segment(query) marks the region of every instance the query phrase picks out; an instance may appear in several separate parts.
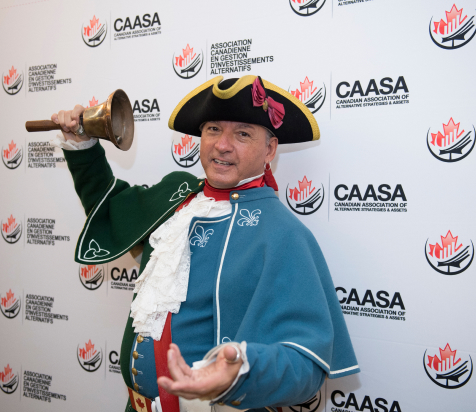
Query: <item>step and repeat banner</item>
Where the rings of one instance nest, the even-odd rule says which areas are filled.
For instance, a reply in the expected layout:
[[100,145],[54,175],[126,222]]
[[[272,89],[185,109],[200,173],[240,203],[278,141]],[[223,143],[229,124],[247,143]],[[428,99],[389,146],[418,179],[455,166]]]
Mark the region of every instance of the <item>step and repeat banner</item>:
[[217,74],[226,78],[257,74],[289,91],[310,109],[321,128],[321,141],[280,147],[272,166],[279,188],[279,198],[315,235],[326,257],[362,372],[358,375],[327,381],[312,400],[290,409],[294,412],[355,412],[474,411],[476,338],[473,315],[476,311],[476,266],[473,262],[476,233],[474,175],[476,165],[475,136],[476,2],[470,0],[279,0],[227,2],[219,1],[84,1],[80,2],[4,0],[0,7],[1,123],[0,208],[1,233],[0,318],[0,410],[25,411],[123,411],[128,393],[120,375],[119,352],[139,265],[129,254],[105,265],[79,265],[73,261],[74,247],[85,218],[62,152],[48,143],[56,132],[26,133],[24,126],[26,120],[47,119],[57,110],[100,104],[118,87],[126,91],[132,101],[135,123],[135,139],[131,149],[123,153],[108,142],[103,143],[115,176],[132,184],[150,186],[174,169],[202,175],[199,155],[200,137],[173,132],[166,127],[169,115],[184,95]]

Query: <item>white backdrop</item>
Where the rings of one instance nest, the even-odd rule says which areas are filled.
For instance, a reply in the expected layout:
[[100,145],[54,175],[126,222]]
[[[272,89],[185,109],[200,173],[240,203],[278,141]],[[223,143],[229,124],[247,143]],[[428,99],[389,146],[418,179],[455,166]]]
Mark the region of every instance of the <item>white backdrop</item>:
[[[25,120],[47,119],[57,110],[102,102],[118,87],[126,90],[136,111],[136,136],[131,150],[123,153],[108,143],[103,143],[115,175],[133,184],[152,185],[173,169],[202,174],[200,162],[184,170],[172,153],[185,136],[167,129],[169,115],[184,95],[213,76],[238,77],[247,74],[259,75],[299,96],[314,111],[323,137],[317,142],[280,147],[272,166],[280,189],[279,197],[316,235],[329,265],[362,372],[347,378],[327,380],[314,401],[294,411],[473,411],[475,387],[472,358],[476,355],[474,319],[476,287],[473,243],[476,239],[472,183],[475,167],[475,80],[476,46],[474,21],[475,1],[344,0],[191,1],[84,1],[80,2],[3,0],[0,10],[1,112],[0,219],[2,223],[0,293],[1,298],[0,409],[27,411],[122,411],[128,395],[118,368],[118,355],[138,265],[129,255],[81,275],[81,267],[73,261],[74,246],[85,218],[61,152],[47,145],[54,132],[29,134],[24,129]],[[89,373],[79,363],[81,349],[100,356]],[[242,52],[228,47],[246,47]]]

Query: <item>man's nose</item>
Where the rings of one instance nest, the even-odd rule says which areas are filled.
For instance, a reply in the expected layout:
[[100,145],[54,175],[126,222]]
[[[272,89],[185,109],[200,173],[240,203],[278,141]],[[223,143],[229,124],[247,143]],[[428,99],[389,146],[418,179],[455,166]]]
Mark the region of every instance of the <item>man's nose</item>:
[[219,151],[223,153],[224,152],[228,152],[233,150],[232,140],[233,138],[233,134],[231,131],[227,131],[225,130],[219,137],[216,142],[215,144],[215,148]]

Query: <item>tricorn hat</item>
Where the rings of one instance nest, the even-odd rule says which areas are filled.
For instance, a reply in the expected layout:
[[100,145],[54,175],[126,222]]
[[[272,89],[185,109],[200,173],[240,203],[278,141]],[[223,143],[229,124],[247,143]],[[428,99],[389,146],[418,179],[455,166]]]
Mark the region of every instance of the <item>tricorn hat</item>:
[[200,125],[208,121],[233,121],[260,125],[268,129],[277,137],[280,144],[296,143],[317,140],[321,137],[318,125],[312,113],[302,102],[288,92],[257,76],[247,75],[238,79],[234,78],[223,80],[223,76],[217,76],[198,87],[183,98],[172,113],[168,123],[169,128],[176,131],[197,136],[201,135]]

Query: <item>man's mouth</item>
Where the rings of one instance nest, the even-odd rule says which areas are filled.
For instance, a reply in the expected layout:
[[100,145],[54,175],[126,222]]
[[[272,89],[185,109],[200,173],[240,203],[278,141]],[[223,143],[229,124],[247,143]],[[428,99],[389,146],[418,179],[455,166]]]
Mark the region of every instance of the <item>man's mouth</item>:
[[214,162],[218,164],[224,165],[228,165],[227,166],[232,164],[232,163],[224,161],[217,159],[213,159]]

